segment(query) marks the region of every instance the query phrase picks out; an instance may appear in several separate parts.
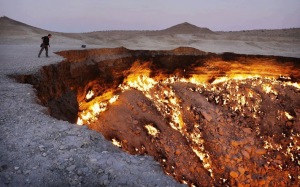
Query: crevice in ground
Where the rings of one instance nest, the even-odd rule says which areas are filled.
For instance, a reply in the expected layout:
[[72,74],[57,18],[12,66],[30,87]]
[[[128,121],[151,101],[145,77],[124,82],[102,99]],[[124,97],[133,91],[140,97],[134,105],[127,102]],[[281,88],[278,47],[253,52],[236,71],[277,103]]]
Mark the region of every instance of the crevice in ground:
[[123,48],[63,51],[57,53],[67,59],[59,63],[42,67],[36,74],[21,75],[15,76],[20,82],[32,84],[37,91],[37,95],[41,104],[48,107],[50,115],[58,119],[65,120],[78,125],[86,125],[90,128],[103,134],[105,138],[121,148],[131,154],[145,154],[153,156],[160,163],[167,174],[172,176],[179,182],[197,186],[226,185],[241,185],[248,186],[269,185],[298,186],[300,178],[299,168],[300,130],[300,59],[298,58],[227,53],[220,54],[208,53],[191,48],[183,47],[167,51],[131,50]]

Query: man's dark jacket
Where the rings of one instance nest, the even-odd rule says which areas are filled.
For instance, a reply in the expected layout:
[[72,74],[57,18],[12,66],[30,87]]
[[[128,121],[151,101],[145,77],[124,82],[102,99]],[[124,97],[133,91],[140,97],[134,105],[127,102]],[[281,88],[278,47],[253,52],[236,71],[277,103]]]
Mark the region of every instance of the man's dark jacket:
[[48,36],[44,36],[43,38],[42,36],[43,44],[47,46],[49,45],[49,37]]

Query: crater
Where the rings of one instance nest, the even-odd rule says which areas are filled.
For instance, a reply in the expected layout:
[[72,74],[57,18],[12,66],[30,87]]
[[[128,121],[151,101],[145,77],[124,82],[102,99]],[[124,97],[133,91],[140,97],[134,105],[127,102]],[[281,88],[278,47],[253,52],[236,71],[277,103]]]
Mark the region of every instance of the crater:
[[300,176],[299,148],[300,149],[300,58],[294,58],[274,56],[248,55],[229,53],[218,54],[208,53],[192,48],[181,47],[173,50],[158,51],[142,50],[131,50],[124,48],[118,48],[62,51],[57,53],[65,58],[63,62],[42,67],[37,73],[17,76],[19,82],[32,84],[37,93],[40,103],[49,108],[49,114],[57,119],[69,121],[75,125],[84,125],[102,134],[108,140],[130,154],[145,154],[153,156],[161,165],[165,173],[173,177],[179,182],[193,186],[252,185],[291,186],[299,184]]

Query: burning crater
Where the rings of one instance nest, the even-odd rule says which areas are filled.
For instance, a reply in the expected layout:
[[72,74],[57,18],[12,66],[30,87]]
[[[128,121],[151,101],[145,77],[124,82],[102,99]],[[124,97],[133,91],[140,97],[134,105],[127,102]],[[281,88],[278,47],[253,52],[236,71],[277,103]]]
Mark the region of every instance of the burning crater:
[[43,67],[40,71],[32,75],[23,75],[18,77],[22,82],[33,84],[36,90],[41,103],[49,108],[50,114],[54,117],[80,125],[84,125],[103,134],[107,139],[131,154],[147,154],[152,156],[160,162],[165,172],[174,177],[177,181],[194,186],[221,186],[225,185],[238,186],[299,186],[300,180],[300,59],[283,57],[251,55],[241,55],[230,53],[219,54],[207,53],[191,48],[180,48],[169,51],[160,51],[130,50],[123,48],[74,51],[63,51],[58,53],[67,59],[58,64]]

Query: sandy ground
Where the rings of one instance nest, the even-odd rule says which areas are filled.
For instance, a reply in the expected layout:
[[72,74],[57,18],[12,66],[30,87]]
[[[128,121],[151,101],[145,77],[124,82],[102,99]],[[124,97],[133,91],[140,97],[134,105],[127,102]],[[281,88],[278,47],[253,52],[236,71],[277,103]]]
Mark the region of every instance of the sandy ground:
[[181,186],[176,181],[164,174],[159,164],[150,157],[144,156],[133,156],[123,152],[106,140],[99,134],[86,128],[55,119],[46,114],[47,109],[38,104],[36,95],[31,85],[21,84],[12,79],[7,75],[18,74],[26,74],[38,71],[42,66],[60,62],[62,58],[52,52],[71,49],[79,49],[82,44],[87,44],[87,48],[116,47],[123,46],[130,49],[171,49],[181,46],[188,46],[197,48],[204,51],[219,53],[229,51],[237,53],[275,55],[300,57],[300,40],[299,29],[291,30],[272,31],[226,32],[219,32],[210,34],[202,33],[178,33],[163,34],[152,32],[131,32],[100,32],[80,34],[53,33],[53,38],[51,39],[50,58],[46,58],[43,53],[41,58],[37,58],[40,42],[40,38],[49,32],[13,23],[8,27],[6,23],[0,25],[0,109],[0,186],[140,186]]

